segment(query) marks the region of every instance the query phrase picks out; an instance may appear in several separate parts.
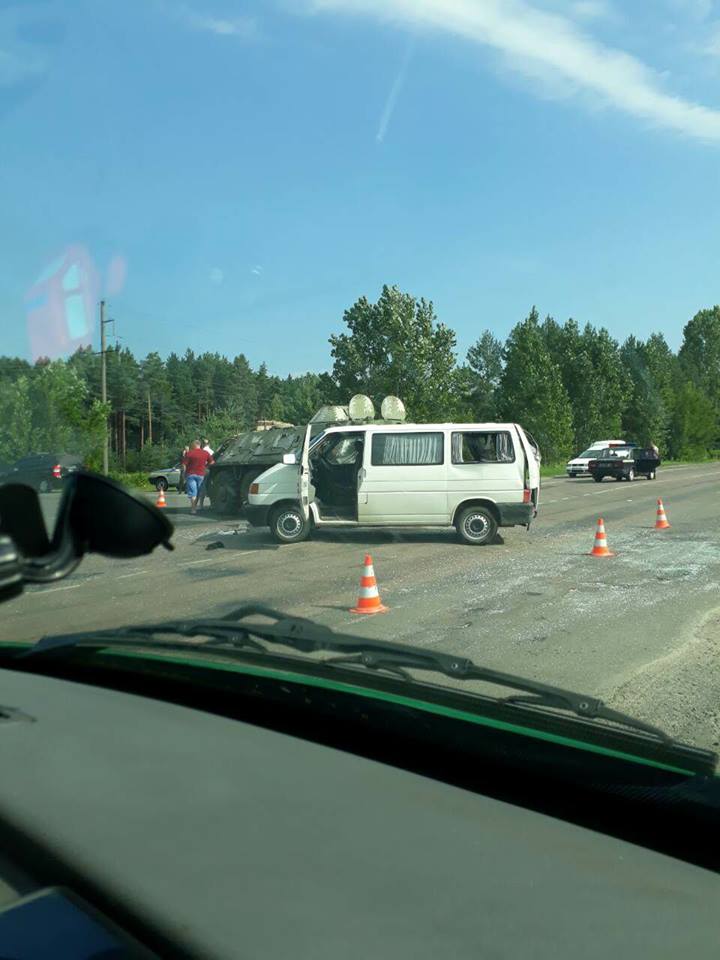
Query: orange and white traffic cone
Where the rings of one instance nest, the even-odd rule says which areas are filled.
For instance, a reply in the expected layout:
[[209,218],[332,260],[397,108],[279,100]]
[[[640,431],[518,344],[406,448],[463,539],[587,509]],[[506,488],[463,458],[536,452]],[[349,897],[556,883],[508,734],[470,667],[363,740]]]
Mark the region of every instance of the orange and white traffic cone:
[[602,557],[616,556],[608,548],[606,535],[603,518],[599,518],[597,522],[597,528],[595,536],[594,545],[590,553],[591,556]]
[[662,501],[661,499],[657,499],[657,508],[655,529],[667,529],[671,527],[667,519]]
[[357,614],[370,614],[387,612],[388,608],[382,605],[379,594],[371,556],[367,554],[364,559],[364,565],[363,574],[361,578],[359,596],[356,606],[349,611]]
[[164,491],[161,487],[158,492],[158,496],[156,500],[156,507],[161,508],[165,508],[167,505],[164,493]]

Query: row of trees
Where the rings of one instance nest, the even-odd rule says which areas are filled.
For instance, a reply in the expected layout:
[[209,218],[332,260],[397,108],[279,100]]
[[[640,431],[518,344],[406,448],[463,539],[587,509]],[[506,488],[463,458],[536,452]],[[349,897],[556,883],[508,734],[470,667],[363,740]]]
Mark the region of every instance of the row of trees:
[[522,423],[536,436],[547,462],[563,460],[598,439],[616,437],[657,444],[666,457],[704,457],[720,448],[720,307],[700,311],[685,325],[681,348],[676,355],[659,332],[642,341],[631,335],[620,345],[604,328],[581,327],[571,318],[562,325],[549,316],[542,320],[535,306],[502,343],[490,330],[483,331],[461,364],[456,364],[455,333],[436,319],[432,305],[385,286],[376,305],[361,299],[343,316],[348,331],[330,338],[333,360],[332,380],[344,397],[357,390],[378,398],[391,391],[402,397],[415,420],[510,421]]
[[667,457],[700,457],[720,447],[720,307],[700,311],[685,327],[681,349],[675,354],[660,333],[641,341],[630,335],[621,345],[604,329],[541,318],[534,307],[502,343],[489,329],[482,332],[461,363],[457,361],[455,333],[436,318],[432,303],[386,286],[375,303],[361,298],[343,314],[344,331],[330,337],[332,372],[281,378],[270,374],[264,364],[254,371],[242,353],[231,360],[216,353],[136,357],[127,348],[113,348],[107,353],[108,407],[100,404],[100,357],[91,350],[80,350],[66,361],[29,363],[15,358],[0,358],[0,461],[11,461],[33,450],[79,452],[97,465],[105,422],[109,424],[113,462],[122,469],[149,469],[174,456],[190,438],[204,432],[217,444],[228,435],[251,428],[259,418],[302,423],[325,403],[346,403],[354,393],[367,393],[378,402],[389,393],[402,397],[411,419],[419,421],[459,421],[510,420],[522,423],[536,436],[547,462],[564,459],[596,439],[613,436],[657,443]]

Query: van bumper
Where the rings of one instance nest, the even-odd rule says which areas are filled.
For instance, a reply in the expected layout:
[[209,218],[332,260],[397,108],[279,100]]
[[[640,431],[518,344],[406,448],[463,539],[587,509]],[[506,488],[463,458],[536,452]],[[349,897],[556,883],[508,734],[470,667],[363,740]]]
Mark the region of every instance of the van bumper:
[[503,527],[519,525],[529,526],[536,513],[536,506],[532,503],[497,503],[496,505],[499,515],[499,525]]
[[246,504],[243,510],[243,515],[252,527],[264,527],[269,525],[268,518],[271,507],[265,504],[256,505]]

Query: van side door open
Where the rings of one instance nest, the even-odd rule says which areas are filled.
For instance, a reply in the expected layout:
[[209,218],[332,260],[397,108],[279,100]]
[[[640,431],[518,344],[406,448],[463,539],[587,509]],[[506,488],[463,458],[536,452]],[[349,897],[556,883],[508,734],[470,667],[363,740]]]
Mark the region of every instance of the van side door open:
[[364,431],[328,431],[325,437],[314,449],[310,458],[311,494],[320,520],[357,520],[357,507],[358,491],[362,469],[364,438]]
[[301,452],[300,461],[298,465],[297,488],[297,496],[305,521],[309,521],[310,512],[309,508],[310,494],[310,478],[309,455],[310,442],[313,425],[311,422],[307,427]]

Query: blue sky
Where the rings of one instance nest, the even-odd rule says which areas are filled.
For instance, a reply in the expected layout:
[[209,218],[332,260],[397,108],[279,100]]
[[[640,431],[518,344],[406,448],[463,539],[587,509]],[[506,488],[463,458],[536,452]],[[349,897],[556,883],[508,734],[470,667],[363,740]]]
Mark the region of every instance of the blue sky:
[[[434,301],[439,318],[456,330],[461,355],[486,326],[502,336],[536,304],[542,313],[605,326],[618,338],[661,330],[674,347],[693,312],[718,301],[720,197],[720,6],[711,0],[432,0],[194,0],[0,1],[0,215],[3,257],[0,269],[0,353],[31,357],[27,311],[49,300],[34,283],[43,270],[80,255],[88,304],[104,294],[122,342],[138,354],[186,349],[239,353],[280,373],[329,368],[328,335],[341,329],[343,310],[362,294],[374,299],[385,281]],[[49,307],[41,305],[33,336],[44,338]]]

